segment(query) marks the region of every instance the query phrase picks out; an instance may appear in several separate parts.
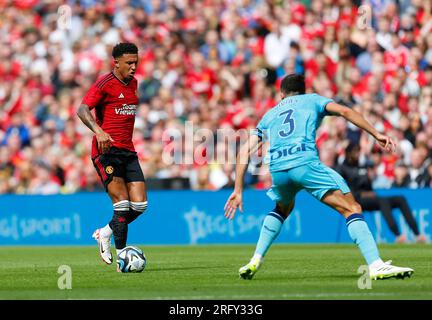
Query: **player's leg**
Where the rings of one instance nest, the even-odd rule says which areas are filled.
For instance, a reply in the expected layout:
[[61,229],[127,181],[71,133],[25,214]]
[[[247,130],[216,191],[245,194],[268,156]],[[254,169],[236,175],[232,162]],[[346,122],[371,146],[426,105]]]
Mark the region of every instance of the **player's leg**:
[[131,182],[127,183],[127,187],[130,201],[129,213],[127,217],[127,222],[128,224],[132,222],[147,209],[148,204],[145,183],[140,181]]
[[268,213],[263,222],[254,254],[248,264],[240,268],[239,273],[240,277],[244,279],[251,279],[258,270],[261,265],[266,254],[274,241],[280,233],[284,222],[293,209],[295,201],[295,195],[300,189],[299,187],[291,183],[290,174],[288,171],[281,171],[272,173],[273,186],[267,194],[276,204],[275,208]]
[[363,218],[361,206],[357,203],[345,181],[338,173],[320,162],[313,162],[304,166],[306,169],[297,183],[301,183],[308,192],[317,199],[336,210],[346,218],[346,223],[350,236],[359,248],[363,256],[369,265],[376,262],[382,262],[379,255],[378,249],[366,223]]
[[289,205],[286,205],[281,202],[277,202],[275,207],[265,218],[263,222],[259,238],[254,255],[255,258],[261,259],[265,256],[271,245],[280,233],[284,222],[291,212],[294,206],[294,198]]
[[123,171],[120,158],[115,153],[114,149],[106,153],[98,156],[92,159],[94,166],[112,201],[114,214],[110,222],[105,226],[99,229],[96,229],[92,236],[98,243],[100,254],[103,260],[108,264],[112,264],[111,245],[111,237],[114,233],[116,245],[116,249],[122,246],[120,239],[124,237],[124,229],[121,225],[122,218],[129,210],[129,202],[127,190],[125,182],[122,177]]
[[366,223],[363,218],[361,206],[356,202],[351,193],[344,194],[339,190],[329,190],[321,200],[324,203],[330,206],[343,215],[346,219],[346,223],[349,234],[352,239],[357,245],[366,261],[369,267],[369,274],[372,279],[382,279],[394,277],[401,278],[410,277],[414,271],[413,269],[404,267],[399,267],[391,265],[391,261],[384,263],[380,257],[376,243]]
[[127,187],[125,182],[123,178],[114,176],[112,180],[108,185],[107,190],[110,197],[113,203],[114,214],[111,220],[108,225],[112,232],[114,236],[114,240],[117,253],[126,246],[128,229],[127,216],[129,212],[129,199]]
[[239,274],[241,278],[250,280],[255,274],[261,266],[265,256],[274,241],[280,233],[283,226],[284,222],[291,212],[294,207],[295,200],[293,199],[289,205],[286,205],[281,202],[277,202],[275,207],[265,218],[262,225],[259,238],[256,247],[254,254],[249,263],[239,269]]
[[147,195],[144,176],[142,171],[137,157],[135,154],[130,154],[126,162],[125,175],[130,203],[130,207],[127,219],[128,224],[132,222],[147,209],[148,203],[147,199]]
[[363,218],[362,209],[360,205],[355,200],[351,193],[343,193],[340,189],[338,190],[334,189],[327,192],[325,194],[320,200],[337,211],[345,217],[349,235],[359,248],[368,265],[383,262],[381,261],[376,243],[367,225]]
[[389,263],[384,263],[380,257],[376,243],[366,223],[363,218],[362,208],[356,201],[352,195],[345,181],[337,172],[321,163],[312,163],[307,165],[309,169],[302,179],[305,189],[319,200],[336,210],[346,218],[346,223],[349,235],[356,244],[368,265],[371,278],[376,279],[380,279],[392,277],[401,277],[410,276],[414,271],[410,268],[405,268],[393,266]]

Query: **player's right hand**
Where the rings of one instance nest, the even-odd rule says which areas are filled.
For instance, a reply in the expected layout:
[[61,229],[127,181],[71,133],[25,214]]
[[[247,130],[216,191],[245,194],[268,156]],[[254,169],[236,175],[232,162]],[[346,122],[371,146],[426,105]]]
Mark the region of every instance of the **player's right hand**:
[[96,133],[96,137],[98,144],[99,151],[103,153],[107,152],[110,148],[111,146],[111,142],[115,142],[114,141],[109,134],[103,131],[99,131],[101,132]]
[[242,193],[240,192],[234,191],[230,196],[227,201],[224,207],[225,212],[224,216],[228,219],[231,220],[234,218],[237,208],[239,208],[240,212],[243,212]]

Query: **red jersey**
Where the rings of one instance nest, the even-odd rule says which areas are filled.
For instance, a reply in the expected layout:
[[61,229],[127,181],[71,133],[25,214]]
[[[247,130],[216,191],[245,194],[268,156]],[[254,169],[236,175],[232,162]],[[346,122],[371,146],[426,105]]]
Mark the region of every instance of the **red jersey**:
[[[90,88],[82,100],[82,104],[86,104],[91,110],[95,109],[97,123],[103,130],[109,134],[114,141],[111,146],[113,146],[135,152],[135,149],[132,140],[135,118],[138,104],[137,89],[137,81],[134,77],[128,84],[119,79],[111,72],[100,77]],[[100,154],[95,135],[92,142],[92,158]]]

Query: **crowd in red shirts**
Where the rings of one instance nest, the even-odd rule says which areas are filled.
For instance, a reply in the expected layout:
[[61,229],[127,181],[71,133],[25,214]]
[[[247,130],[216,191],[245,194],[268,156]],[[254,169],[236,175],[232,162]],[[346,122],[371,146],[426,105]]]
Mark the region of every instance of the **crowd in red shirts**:
[[[344,0],[277,1],[263,0],[140,0],[76,1],[0,0],[0,193],[48,194],[103,190],[90,159],[92,132],[76,117],[76,111],[86,91],[98,76],[112,69],[111,47],[119,42],[133,42],[138,46],[140,62],[135,76],[138,80],[140,103],[135,123],[134,142],[147,180],[185,178],[192,189],[218,189],[233,186],[235,153],[238,143],[257,122],[264,113],[279,101],[278,86],[284,75],[295,72],[305,74],[308,92],[316,92],[359,111],[380,130],[396,138],[399,144],[396,154],[382,153],[366,135],[337,117],[326,117],[318,132],[317,141],[322,161],[331,167],[344,160],[344,148],[352,141],[361,145],[361,162],[373,168],[370,172],[376,188],[401,187],[419,188],[432,186],[432,14],[431,1],[407,0],[356,1]],[[245,182],[253,188],[267,188],[272,184],[267,167],[257,162],[250,166]]]

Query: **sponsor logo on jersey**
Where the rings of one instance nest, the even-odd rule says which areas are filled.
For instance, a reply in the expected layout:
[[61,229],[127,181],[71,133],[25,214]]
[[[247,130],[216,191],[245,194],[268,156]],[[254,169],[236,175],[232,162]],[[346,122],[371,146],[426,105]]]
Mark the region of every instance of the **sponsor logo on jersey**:
[[118,98],[124,98],[123,92],[122,94],[121,92]]
[[287,156],[296,154],[301,152],[310,151],[316,151],[316,148],[313,146],[309,146],[304,143],[299,144],[291,146],[286,148],[275,150],[270,150],[271,156],[271,160],[273,161],[283,157],[287,157]]
[[115,113],[118,115],[136,115],[137,107],[137,105],[133,105],[123,104],[121,107],[117,108],[115,108]]

